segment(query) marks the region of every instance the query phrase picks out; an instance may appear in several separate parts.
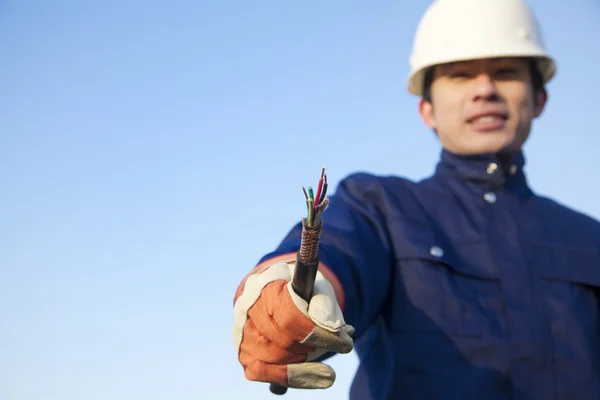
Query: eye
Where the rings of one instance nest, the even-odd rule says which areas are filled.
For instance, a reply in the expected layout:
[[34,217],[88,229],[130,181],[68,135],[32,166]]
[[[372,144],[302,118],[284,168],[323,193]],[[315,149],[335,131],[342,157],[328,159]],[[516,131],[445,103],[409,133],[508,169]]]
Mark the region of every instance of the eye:
[[496,75],[499,76],[504,77],[508,77],[517,75],[518,71],[516,68],[512,67],[501,67],[496,70]]
[[468,78],[469,76],[469,74],[467,72],[463,71],[454,71],[450,73],[451,78],[456,78],[454,79],[461,78]]

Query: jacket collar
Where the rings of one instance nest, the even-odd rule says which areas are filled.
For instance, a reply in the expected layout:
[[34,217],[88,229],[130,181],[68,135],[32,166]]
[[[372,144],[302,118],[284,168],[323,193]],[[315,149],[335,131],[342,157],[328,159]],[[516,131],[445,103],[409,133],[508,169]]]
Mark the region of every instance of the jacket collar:
[[435,175],[442,179],[452,178],[484,185],[490,187],[527,187],[527,181],[523,169],[525,165],[525,158],[522,152],[508,153],[502,154],[496,153],[492,153],[477,155],[457,155],[443,149],[441,155],[440,160],[436,168]]

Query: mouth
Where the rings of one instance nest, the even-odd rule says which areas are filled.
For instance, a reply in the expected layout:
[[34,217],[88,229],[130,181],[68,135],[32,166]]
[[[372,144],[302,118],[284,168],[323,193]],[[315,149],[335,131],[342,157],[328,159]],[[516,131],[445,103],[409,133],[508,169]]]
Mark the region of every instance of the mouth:
[[483,114],[478,114],[472,117],[467,120],[468,123],[476,123],[480,122],[483,123],[487,123],[497,121],[505,121],[508,119],[508,115],[504,113],[481,113]]
[[506,120],[508,119],[508,115],[504,113],[482,113],[473,116],[467,120],[468,124],[477,132],[488,132],[499,131],[504,129]]

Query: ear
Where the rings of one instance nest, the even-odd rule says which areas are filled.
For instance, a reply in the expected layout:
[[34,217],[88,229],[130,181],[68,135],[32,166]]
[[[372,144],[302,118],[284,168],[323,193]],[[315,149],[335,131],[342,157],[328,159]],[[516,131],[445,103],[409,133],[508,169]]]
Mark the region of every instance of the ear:
[[546,90],[544,89],[540,89],[535,95],[534,113],[534,117],[537,118],[541,115],[544,109],[548,99],[548,95]]
[[421,97],[419,104],[419,113],[422,119],[429,129],[436,130],[437,126],[434,116],[433,105],[428,101]]

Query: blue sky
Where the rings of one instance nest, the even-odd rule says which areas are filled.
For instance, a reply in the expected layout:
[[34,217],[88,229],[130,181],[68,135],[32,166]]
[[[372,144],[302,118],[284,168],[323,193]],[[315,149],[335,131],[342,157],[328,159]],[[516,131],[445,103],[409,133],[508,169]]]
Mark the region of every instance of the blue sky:
[[[420,178],[431,174],[439,155],[439,144],[417,117],[417,100],[404,91],[413,31],[429,2],[265,1],[122,1],[84,2],[72,0],[42,2],[6,0],[0,3],[0,313],[0,398],[4,400],[77,400],[269,398],[267,385],[246,382],[231,341],[232,297],[238,282],[263,254],[271,250],[305,211],[301,186],[315,185],[322,166],[327,167],[332,189],[343,176],[358,170]],[[558,77],[549,85],[550,102],[526,146],[527,172],[533,189],[600,219],[600,195],[597,190],[600,137],[598,122],[600,7],[596,0],[532,0],[550,50],[558,59]],[[339,375],[334,388],[319,392],[289,391],[286,399],[345,398],[357,362],[354,354],[331,360]]]

